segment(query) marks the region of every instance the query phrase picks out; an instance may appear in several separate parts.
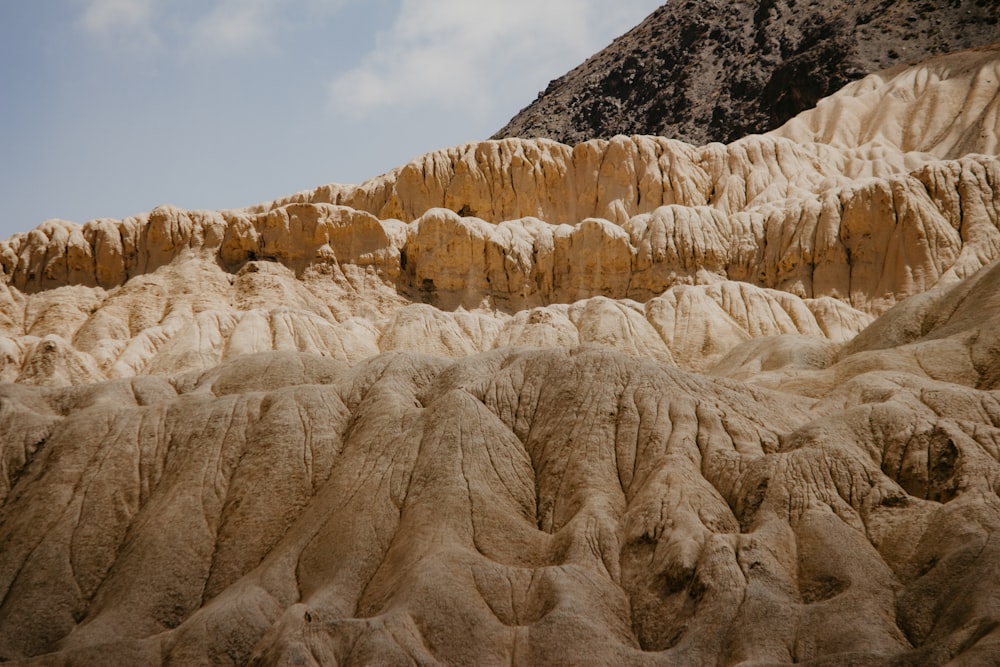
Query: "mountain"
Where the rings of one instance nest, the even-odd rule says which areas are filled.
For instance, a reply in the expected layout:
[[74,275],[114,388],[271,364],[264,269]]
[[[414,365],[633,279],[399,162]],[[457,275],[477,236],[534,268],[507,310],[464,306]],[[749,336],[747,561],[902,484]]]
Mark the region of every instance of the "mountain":
[[22,665],[619,664],[989,664],[1000,648],[1000,193],[1000,45],[952,54],[870,75],[842,89],[770,134],[699,146],[655,136],[620,136],[567,145],[544,139],[503,139],[438,150],[362,185],[329,185],[236,211],[185,211],[167,206],[123,220],[52,221],[0,243],[0,659]]
[[725,0],[690,0],[665,3],[643,22],[573,70],[553,82],[493,137],[543,137],[571,144],[595,138],[610,138],[617,134],[653,134],[697,144],[714,141],[731,142],[749,134],[769,132],[855,79],[895,66],[914,63],[928,57],[990,44],[1000,39],[997,6],[992,0],[752,0],[744,2]]

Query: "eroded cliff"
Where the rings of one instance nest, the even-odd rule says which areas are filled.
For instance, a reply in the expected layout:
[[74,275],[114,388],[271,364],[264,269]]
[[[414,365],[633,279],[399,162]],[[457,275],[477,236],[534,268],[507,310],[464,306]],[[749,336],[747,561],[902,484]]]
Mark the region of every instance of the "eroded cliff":
[[0,658],[24,664],[714,664],[985,664],[1000,651],[1000,550],[1000,163],[997,156],[1000,50],[988,48],[877,75],[847,88],[773,134],[700,147],[655,137],[620,137],[571,147],[549,141],[503,140],[440,150],[360,186],[328,186],[237,211],[191,212],[165,207],[123,221],[49,222],[0,246]]

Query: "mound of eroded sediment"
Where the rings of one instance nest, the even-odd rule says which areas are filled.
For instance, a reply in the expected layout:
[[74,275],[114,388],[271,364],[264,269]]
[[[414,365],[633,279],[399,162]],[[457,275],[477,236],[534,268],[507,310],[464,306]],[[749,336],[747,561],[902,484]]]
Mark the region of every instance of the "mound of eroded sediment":
[[886,371],[856,378],[817,401],[702,377],[594,346],[568,351],[497,351],[452,361],[407,353],[385,354],[352,367],[311,355],[283,352],[246,356],[199,375],[142,377],[62,390],[9,385],[2,389],[4,430],[24,436],[4,443],[5,495],[1,528],[0,655],[16,658],[58,651],[58,664],[130,663],[381,664],[396,662],[586,664],[680,664],[835,661],[935,663],[959,651],[966,661],[982,660],[999,649],[993,586],[1000,553],[989,538],[1000,528],[997,398],[993,393]]
[[1000,651],[998,588],[1000,508],[1000,167],[996,154],[999,51],[987,49],[863,80],[771,135],[700,147],[656,137],[622,137],[570,146],[542,140],[491,141],[438,151],[360,186],[327,186],[242,210],[191,213],[167,206],[129,219],[48,223],[0,244],[0,660],[37,665],[595,664],[985,664]]

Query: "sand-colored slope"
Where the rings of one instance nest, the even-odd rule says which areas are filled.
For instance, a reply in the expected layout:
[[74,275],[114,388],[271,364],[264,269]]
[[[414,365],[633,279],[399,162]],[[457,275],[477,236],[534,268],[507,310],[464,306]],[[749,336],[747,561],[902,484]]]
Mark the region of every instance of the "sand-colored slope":
[[324,664],[369,664],[411,660],[449,663],[628,664],[789,663],[835,656],[931,663],[967,640],[966,661],[991,654],[1000,638],[983,629],[996,614],[990,586],[1000,554],[989,539],[999,529],[997,421],[976,416],[1000,414],[992,393],[888,377],[849,384],[819,403],[697,376],[594,347],[573,351],[500,351],[449,362],[405,352],[350,367],[304,354],[276,353],[243,357],[198,377],[142,378],[58,391],[9,385],[4,389],[5,427],[33,436],[5,446],[8,476],[18,480],[3,505],[0,628],[0,654],[15,658],[58,650],[71,664],[98,664],[112,653],[128,663],[203,664],[258,659],[260,664],[295,664],[300,655]]
[[[792,128],[811,137],[757,136],[698,148],[654,137],[622,137],[570,147],[546,141],[483,142],[435,152],[360,186],[329,186],[234,212],[185,212],[169,206],[122,221],[50,222],[0,244],[0,660],[37,665],[616,664],[663,665],[812,664],[896,665],[989,664],[1000,651],[1000,500],[1000,162],[994,154],[961,155],[965,126],[996,138],[996,127],[953,114],[950,104],[925,104],[928,143],[907,143],[914,121],[877,115],[907,90],[939,85],[914,69],[847,90]],[[985,100],[1000,50],[962,56],[983,74],[948,79],[968,82],[967,100]],[[865,131],[831,132],[846,117]]]
[[914,66],[901,66],[871,75],[849,85],[822,101],[813,109],[804,112],[770,134],[803,142],[817,141],[843,148],[882,143],[906,151],[926,152],[942,158],[978,153],[995,155],[1000,147],[1000,100],[996,93],[1000,72],[1000,42],[989,47],[937,57]]

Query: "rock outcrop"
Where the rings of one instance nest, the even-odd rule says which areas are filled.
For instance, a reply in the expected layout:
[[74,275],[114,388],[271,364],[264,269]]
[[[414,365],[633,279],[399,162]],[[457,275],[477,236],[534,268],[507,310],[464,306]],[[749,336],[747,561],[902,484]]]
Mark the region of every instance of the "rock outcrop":
[[663,665],[808,664],[902,665],[989,664],[1000,651],[1000,271],[999,48],[950,56],[860,80],[772,134],[698,147],[658,137],[624,136],[569,146],[545,140],[506,139],[439,150],[361,186],[326,186],[246,209],[212,213],[163,207],[130,219],[48,223],[0,244],[0,660],[26,665],[613,664]]
[[732,142],[748,134],[769,132],[854,80],[894,66],[914,64],[928,57],[991,44],[1000,39],[997,6],[993,0],[753,0],[739,3],[726,0],[689,0],[666,3],[635,28],[573,70],[551,82],[538,98],[514,117],[495,137],[547,138],[571,144],[621,134],[657,134],[697,144],[713,141]]

